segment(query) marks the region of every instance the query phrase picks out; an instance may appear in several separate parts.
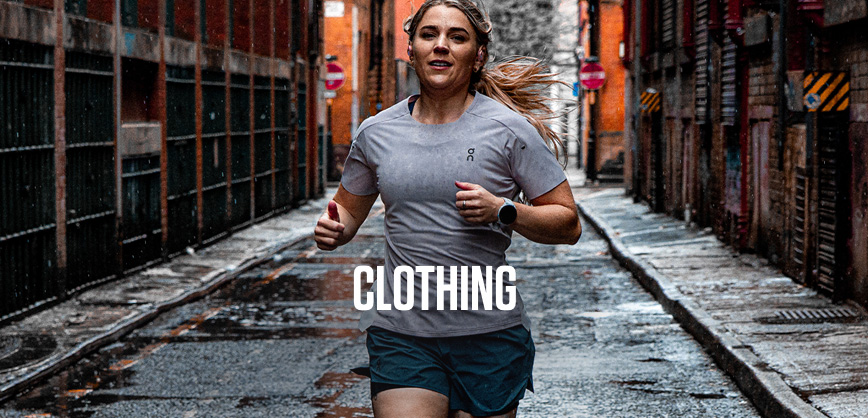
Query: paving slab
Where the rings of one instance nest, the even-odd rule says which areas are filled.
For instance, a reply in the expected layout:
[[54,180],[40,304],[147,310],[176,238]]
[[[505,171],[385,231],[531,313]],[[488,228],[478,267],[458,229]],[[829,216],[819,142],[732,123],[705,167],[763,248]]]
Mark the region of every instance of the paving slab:
[[[854,304],[838,304],[789,278],[763,258],[748,254],[741,254],[719,242],[708,229],[703,230],[661,214],[652,213],[646,205],[634,202],[622,189],[606,189],[581,196],[578,203],[580,209],[609,243],[612,254],[628,267],[662,304],[706,349],[733,378],[765,417],[868,417],[868,319],[865,310]],[[777,321],[782,311],[813,312],[842,309],[855,315],[842,319],[821,317],[802,323],[798,321]]]

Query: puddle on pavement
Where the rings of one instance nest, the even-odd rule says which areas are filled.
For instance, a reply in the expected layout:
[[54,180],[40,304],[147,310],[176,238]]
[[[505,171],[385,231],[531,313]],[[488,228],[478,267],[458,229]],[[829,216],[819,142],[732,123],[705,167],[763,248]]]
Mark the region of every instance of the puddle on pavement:
[[[165,343],[227,340],[318,338],[357,338],[362,334],[355,326],[358,314],[351,305],[353,297],[353,267],[360,265],[382,265],[382,258],[325,257],[273,260],[245,274],[211,297],[220,311],[216,315],[179,326],[190,332],[154,337],[131,336],[120,343],[111,345],[67,368],[36,387],[7,402],[2,407],[60,417],[80,418],[93,416],[99,406],[123,401],[160,399],[155,397],[102,393],[98,390],[125,387],[134,373],[132,365],[150,354],[149,348]],[[370,409],[341,405],[337,399],[345,389],[359,383],[362,377],[349,373],[326,373],[315,385],[327,391],[329,395],[312,399],[309,404],[323,409],[316,417],[372,417]],[[30,342],[8,340],[5,345],[0,345],[0,370],[3,364],[3,353],[23,352],[14,344],[43,348],[47,353],[30,350],[34,358],[47,355],[54,351],[54,343],[53,339]],[[242,398],[236,406],[241,409],[256,404],[263,399]],[[227,307],[219,308],[219,303],[227,303]],[[293,260],[297,265],[287,268]]]
[[55,350],[57,346],[56,340],[52,337],[48,335],[12,335],[0,337],[0,371],[10,370],[28,365],[45,358],[52,354]]
[[370,407],[349,406],[340,404],[338,400],[345,390],[360,384],[367,384],[367,378],[353,373],[349,373],[329,371],[325,373],[315,382],[314,387],[318,389],[326,389],[328,393],[308,400],[305,402],[311,405],[323,409],[314,417],[319,418],[335,418],[339,417],[348,418],[374,417]]
[[123,359],[136,354],[145,344],[112,344],[99,352],[80,361],[73,366],[63,370],[35,388],[21,394],[4,404],[4,408],[13,408],[20,411],[31,411],[50,414],[55,417],[83,418],[92,416],[94,412],[93,407],[102,404],[107,404],[119,401],[118,396],[90,394],[95,390],[124,387],[134,373],[132,369],[123,367],[112,367],[122,363]]
[[233,283],[223,291],[216,295],[215,298],[252,303],[264,303],[278,301],[308,301],[319,300],[336,301],[353,299],[353,278],[351,269],[311,271],[302,271],[294,269],[271,280],[267,280],[265,275],[244,276]]
[[220,318],[207,320],[190,333],[172,338],[172,342],[235,341],[242,340],[275,339],[322,338],[356,338],[362,334],[356,327],[349,328],[305,327],[266,327],[246,326],[230,319]]

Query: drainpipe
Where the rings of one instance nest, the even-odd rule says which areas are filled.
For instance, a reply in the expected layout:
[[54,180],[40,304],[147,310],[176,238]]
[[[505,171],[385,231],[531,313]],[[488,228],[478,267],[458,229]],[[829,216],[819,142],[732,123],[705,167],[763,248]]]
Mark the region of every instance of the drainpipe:
[[[597,180],[596,151],[599,117],[599,110],[598,99],[596,96],[597,92],[592,92],[595,96],[590,105],[590,111],[587,149],[587,158],[586,171],[588,181],[593,182]],[[590,57],[599,57],[600,49],[600,0],[589,0],[590,36],[589,58],[585,61],[590,62]]]
[[787,57],[787,38],[788,0],[779,0],[779,23],[777,44],[778,48],[778,56],[776,61],[778,66],[776,77],[778,108],[778,121],[776,128],[778,155],[778,170],[783,171],[784,167],[784,146],[786,134],[786,126],[788,107],[786,90],[788,83],[787,68],[788,70]]
[[577,3],[577,18],[578,24],[576,58],[576,75],[578,84],[576,88],[577,100],[577,157],[576,168],[580,169],[583,168],[582,147],[584,116],[584,93],[580,81],[581,68],[584,57],[583,44],[583,35],[586,23],[582,18],[583,2],[580,0]]

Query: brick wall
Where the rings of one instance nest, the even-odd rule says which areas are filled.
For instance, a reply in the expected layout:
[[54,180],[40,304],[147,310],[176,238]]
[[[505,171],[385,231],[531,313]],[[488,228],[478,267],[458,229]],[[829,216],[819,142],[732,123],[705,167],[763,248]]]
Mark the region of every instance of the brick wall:
[[236,49],[245,51],[249,51],[250,47],[250,32],[249,28],[250,8],[249,0],[233,0],[233,9],[231,12],[233,15],[233,27],[232,31],[233,37],[231,46]]
[[215,47],[222,48],[226,38],[226,27],[227,23],[226,6],[226,2],[220,1],[213,1],[199,0],[206,1],[205,7],[206,31],[205,36],[207,44]]
[[264,56],[270,56],[271,52],[272,38],[271,11],[271,0],[254,0],[254,50],[256,54]]
[[864,35],[865,20],[849,25],[840,33],[840,37],[833,39],[840,48],[834,58],[838,68],[850,73],[850,108],[849,149],[852,153],[850,190],[851,204],[849,211],[852,224],[848,247],[850,264],[845,272],[845,280],[848,286],[845,290],[850,297],[864,306],[868,306],[868,245],[868,164],[868,89],[868,39]]
[[276,57],[283,59],[288,59],[289,55],[290,28],[289,27],[289,0],[275,0],[275,46],[276,44],[275,51]]
[[[752,231],[750,245],[755,250],[775,262],[782,259],[786,249],[785,220],[788,216],[787,197],[787,184],[780,166],[779,151],[777,141],[774,137],[777,111],[776,107],[777,97],[775,67],[772,58],[771,44],[769,43],[751,49],[749,75],[749,102],[752,124],[764,123],[768,133],[768,173],[755,173],[754,154],[749,155],[749,170],[751,179],[767,175],[768,189],[763,192],[768,194],[769,210],[765,218],[754,210],[751,211],[751,223],[760,231]],[[756,208],[754,197],[759,186],[751,180],[750,186],[750,208]]]

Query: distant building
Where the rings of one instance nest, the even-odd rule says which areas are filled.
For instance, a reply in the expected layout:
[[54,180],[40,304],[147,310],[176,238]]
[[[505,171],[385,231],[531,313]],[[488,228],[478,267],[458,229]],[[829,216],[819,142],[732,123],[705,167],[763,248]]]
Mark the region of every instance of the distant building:
[[395,0],[395,42],[394,51],[395,55],[396,71],[396,102],[403,100],[413,94],[419,94],[419,81],[414,69],[409,63],[409,57],[407,53],[407,48],[409,41],[409,35],[404,32],[403,27],[404,21],[419,9],[424,0]]
[[346,79],[343,87],[335,91],[331,106],[331,122],[333,147],[331,179],[337,180],[346,158],[353,135],[362,121],[395,103],[395,82],[396,66],[394,61],[395,17],[395,0],[325,0],[325,52],[344,69]]
[[284,212],[323,191],[324,132],[318,115],[323,57],[321,0],[127,0],[0,1],[0,152],[0,320],[44,302],[62,299],[76,291],[214,241],[262,219]]
[[[612,182],[623,182],[624,144],[623,140],[624,110],[623,96],[626,72],[620,57],[621,38],[621,1],[605,0],[598,6],[601,23],[597,31],[592,31],[590,1],[575,2],[558,0],[552,24],[554,35],[554,49],[550,65],[552,71],[559,74],[559,79],[567,84],[553,87],[552,94],[561,100],[553,103],[554,109],[562,115],[557,127],[565,136],[570,158],[568,163],[582,167],[589,171],[589,179]],[[592,60],[592,37],[596,37],[598,43],[595,57],[606,72],[606,83],[595,93],[580,87],[575,91],[569,87],[579,82],[579,71],[585,62]],[[593,103],[597,105],[596,113],[592,113]]]

